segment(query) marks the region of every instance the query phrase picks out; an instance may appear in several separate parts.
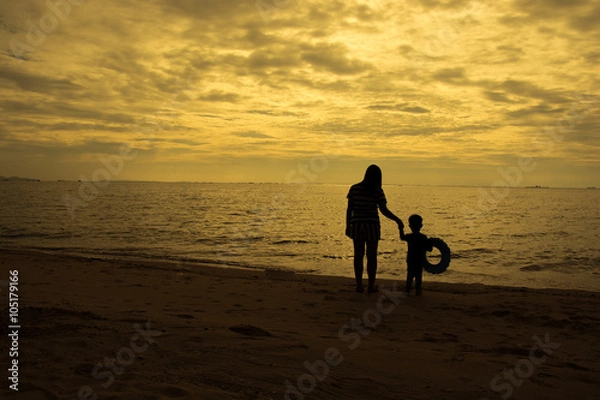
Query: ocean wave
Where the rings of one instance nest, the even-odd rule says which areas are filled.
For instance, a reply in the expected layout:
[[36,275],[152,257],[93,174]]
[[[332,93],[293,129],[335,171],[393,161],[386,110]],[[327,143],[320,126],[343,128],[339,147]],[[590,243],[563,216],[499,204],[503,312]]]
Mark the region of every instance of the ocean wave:
[[288,257],[290,258],[299,257],[303,254],[297,253],[288,252],[284,252],[282,253],[278,253],[274,254],[274,256],[279,257]]
[[539,264],[531,264],[520,268],[521,271],[530,272],[535,272],[542,271],[550,269],[551,268],[547,268]]
[[310,242],[306,240],[300,239],[282,239],[284,240],[280,240],[272,242],[272,244],[276,245],[293,244],[309,244]]
[[80,235],[76,235],[72,233],[65,232],[59,233],[38,232],[22,231],[11,231],[7,232],[0,232],[0,239],[26,239],[30,238],[35,239],[67,239],[71,238],[83,237]]
[[222,235],[214,236],[211,238],[207,238],[207,242],[213,241],[215,245],[231,245],[235,244],[265,240],[267,238],[263,235],[253,235],[250,234],[246,235]]
[[552,234],[556,234],[556,232],[527,232],[523,233],[514,233],[507,235],[508,237],[513,238],[520,239],[529,238],[533,238],[544,237]]
[[518,269],[524,272],[538,272],[551,271],[565,273],[570,273],[586,271],[590,272],[598,269],[600,265],[600,258],[580,257],[568,258],[553,262],[532,262]]
[[451,256],[453,259],[468,258],[477,258],[483,255],[495,254],[503,251],[501,249],[479,248],[475,248],[473,249],[468,249],[464,250],[452,251]]
[[203,243],[214,243],[215,240],[212,238],[196,238],[195,240],[194,238],[194,243],[198,243],[196,244]]

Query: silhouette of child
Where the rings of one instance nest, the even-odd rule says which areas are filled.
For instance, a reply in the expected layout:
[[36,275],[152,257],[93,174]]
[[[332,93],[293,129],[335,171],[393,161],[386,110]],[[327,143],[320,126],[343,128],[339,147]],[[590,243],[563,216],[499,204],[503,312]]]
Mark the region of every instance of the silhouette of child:
[[410,216],[408,220],[412,233],[405,234],[402,226],[399,227],[400,239],[407,242],[408,247],[407,256],[407,269],[406,292],[409,295],[414,279],[416,292],[419,297],[422,293],[422,278],[423,262],[426,256],[426,252],[434,250],[431,244],[430,244],[426,235],[419,232],[422,227],[422,217],[416,214]]

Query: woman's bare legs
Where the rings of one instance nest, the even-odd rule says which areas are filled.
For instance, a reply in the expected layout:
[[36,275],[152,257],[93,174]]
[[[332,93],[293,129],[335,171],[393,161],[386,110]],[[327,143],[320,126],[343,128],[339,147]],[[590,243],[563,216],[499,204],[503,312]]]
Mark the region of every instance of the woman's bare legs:
[[354,245],[354,268],[356,283],[356,292],[364,292],[362,281],[363,269],[364,271],[363,265],[363,261],[365,254],[365,240],[356,240],[353,241]]
[[378,241],[367,241],[366,244],[367,268],[368,278],[368,292],[376,292],[375,282],[377,270],[377,259]]

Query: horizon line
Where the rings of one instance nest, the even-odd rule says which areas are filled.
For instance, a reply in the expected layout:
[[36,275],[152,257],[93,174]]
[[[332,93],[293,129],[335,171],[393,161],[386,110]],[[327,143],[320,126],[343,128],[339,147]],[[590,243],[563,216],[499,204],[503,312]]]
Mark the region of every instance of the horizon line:
[[[351,185],[354,183],[338,182],[317,182],[289,183],[277,181],[203,181],[181,180],[138,180],[134,179],[128,180],[111,179],[109,182],[122,183],[178,183],[201,184],[267,184],[290,185]],[[590,190],[599,189],[595,186],[564,186],[532,185],[515,186],[507,185],[501,186],[489,185],[467,184],[426,184],[404,183],[384,183],[383,186],[405,186],[428,187],[454,187],[477,188],[490,188],[492,187],[522,189],[585,189]],[[64,182],[81,183],[81,180],[73,179],[43,179],[33,178],[9,177],[0,176],[0,182]]]

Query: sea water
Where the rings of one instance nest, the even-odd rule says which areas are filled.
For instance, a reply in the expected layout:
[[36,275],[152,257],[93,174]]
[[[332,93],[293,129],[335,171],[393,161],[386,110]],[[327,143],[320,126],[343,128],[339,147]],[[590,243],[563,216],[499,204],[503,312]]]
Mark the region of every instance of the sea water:
[[[85,182],[10,182],[0,182],[0,249],[35,249],[53,252],[110,258],[128,258],[166,259],[199,268],[205,263],[229,266],[291,270],[304,273],[353,276],[352,242],[344,235],[348,185],[316,184],[309,185],[222,183],[105,182],[104,186],[85,186]],[[443,239],[451,249],[452,257],[449,269],[441,275],[425,274],[425,281],[461,282],[546,288],[578,289],[600,291],[600,234],[598,228],[600,191],[589,189],[442,187],[384,185],[389,209],[406,222],[410,214],[419,213],[424,221],[422,232],[429,236]],[[405,275],[406,243],[399,241],[396,223],[381,216],[382,238],[379,244],[379,277],[401,281]],[[435,263],[438,255],[435,249],[429,259]]]

